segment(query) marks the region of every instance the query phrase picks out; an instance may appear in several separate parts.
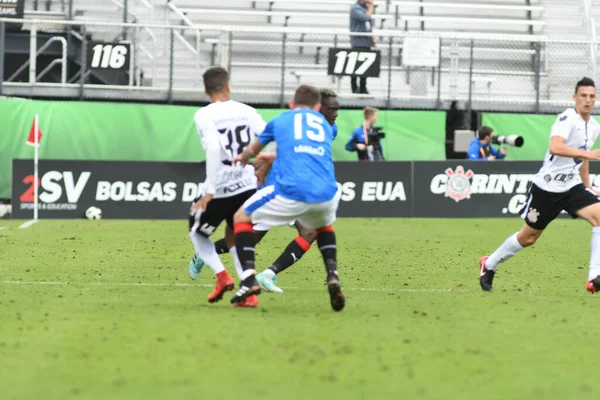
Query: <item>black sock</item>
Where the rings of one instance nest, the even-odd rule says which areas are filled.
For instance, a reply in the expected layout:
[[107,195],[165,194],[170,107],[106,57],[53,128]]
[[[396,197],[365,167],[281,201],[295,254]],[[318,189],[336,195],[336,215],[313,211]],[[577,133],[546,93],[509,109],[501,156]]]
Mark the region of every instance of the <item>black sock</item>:
[[[235,243],[237,254],[244,272],[251,270],[255,270],[255,248],[256,238],[252,228],[252,224],[246,223],[236,223],[234,228],[235,232]],[[250,275],[241,277],[245,281]]]
[[300,259],[310,248],[310,244],[300,236],[298,236],[291,242],[288,245],[284,251],[279,257],[272,265],[272,266],[268,268],[276,274],[283,271],[292,265]]
[[223,254],[229,253],[229,249],[225,238],[222,238],[220,239],[214,243],[215,249],[218,255]]
[[322,229],[318,231],[317,242],[318,246],[323,258],[327,272],[328,276],[333,275],[337,275],[337,260],[336,237],[332,227],[328,227]]

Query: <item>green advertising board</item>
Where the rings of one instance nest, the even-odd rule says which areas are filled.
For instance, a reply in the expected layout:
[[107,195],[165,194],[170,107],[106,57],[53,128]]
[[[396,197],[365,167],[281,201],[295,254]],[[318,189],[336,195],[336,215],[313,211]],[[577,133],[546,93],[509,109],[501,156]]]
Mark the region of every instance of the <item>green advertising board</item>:
[[[0,198],[10,198],[10,171],[12,158],[33,158],[34,150],[26,142],[35,114],[39,115],[39,127],[43,134],[39,149],[40,159],[106,160],[167,161],[204,161],[204,153],[192,118],[199,107],[62,101],[36,101],[4,98],[0,100],[0,119],[1,123],[0,146]],[[443,160],[445,156],[444,144],[445,112],[427,111],[380,111],[378,125],[383,127],[387,135],[383,142],[385,157],[389,160]],[[337,121],[339,136],[334,143],[333,152],[335,160],[356,160],[356,154],[345,150],[345,145],[354,129],[360,125],[363,119],[361,110],[341,110]],[[273,109],[260,109],[260,113],[267,122],[283,110]]]

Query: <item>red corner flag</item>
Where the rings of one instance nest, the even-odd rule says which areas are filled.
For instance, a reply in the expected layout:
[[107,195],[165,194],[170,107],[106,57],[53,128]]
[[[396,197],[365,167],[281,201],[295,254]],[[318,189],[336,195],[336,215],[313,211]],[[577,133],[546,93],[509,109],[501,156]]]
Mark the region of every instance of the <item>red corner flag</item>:
[[[43,135],[39,128],[38,116],[36,115],[32,124],[28,138],[27,143],[28,145],[35,146],[39,146],[39,142],[40,142]],[[36,137],[37,135],[37,139],[36,141]]]

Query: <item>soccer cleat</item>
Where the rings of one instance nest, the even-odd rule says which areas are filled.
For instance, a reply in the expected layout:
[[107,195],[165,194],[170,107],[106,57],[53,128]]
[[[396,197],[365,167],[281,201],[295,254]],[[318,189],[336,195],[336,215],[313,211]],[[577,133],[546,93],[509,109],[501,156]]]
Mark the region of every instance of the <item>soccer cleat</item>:
[[485,267],[485,263],[489,257],[485,256],[480,258],[479,262],[480,270],[480,283],[482,290],[487,291],[492,291],[492,285],[495,273],[495,270],[490,270]]
[[240,302],[232,304],[233,307],[246,308],[254,308],[258,307],[258,296],[254,295],[250,295],[252,296],[249,296],[244,300]]
[[221,273],[217,274],[217,280],[215,288],[212,293],[208,297],[208,302],[213,303],[218,301],[222,299],[225,292],[233,290],[234,286],[235,286],[234,281],[231,277],[226,271],[222,271]]
[[586,286],[586,290],[591,293],[595,293],[599,291],[600,291],[600,276],[598,276],[592,280],[588,281]]
[[239,289],[235,294],[230,300],[232,304],[241,302],[245,300],[249,297],[253,295],[257,295],[261,293],[261,287],[256,280],[256,277],[253,275],[241,282]]
[[202,269],[204,265],[204,263],[202,259],[195,254],[194,254],[188,266],[189,275],[192,280],[197,280]]
[[330,297],[331,306],[334,311],[340,311],[344,309],[345,303],[345,297],[341,289],[341,285],[336,275],[331,274],[328,278],[327,284]]
[[262,289],[268,292],[283,293],[282,289],[276,286],[277,275],[272,272],[271,270],[267,270],[266,272],[260,273],[256,276],[256,280]]

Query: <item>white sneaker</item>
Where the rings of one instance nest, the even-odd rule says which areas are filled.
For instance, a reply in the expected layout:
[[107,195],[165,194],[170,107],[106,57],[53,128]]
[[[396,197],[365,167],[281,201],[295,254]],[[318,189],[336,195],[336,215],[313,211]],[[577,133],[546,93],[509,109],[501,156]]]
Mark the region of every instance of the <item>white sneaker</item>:
[[263,290],[270,292],[279,293],[283,293],[282,289],[276,286],[277,275],[272,271],[267,269],[263,272],[256,275],[256,279]]

